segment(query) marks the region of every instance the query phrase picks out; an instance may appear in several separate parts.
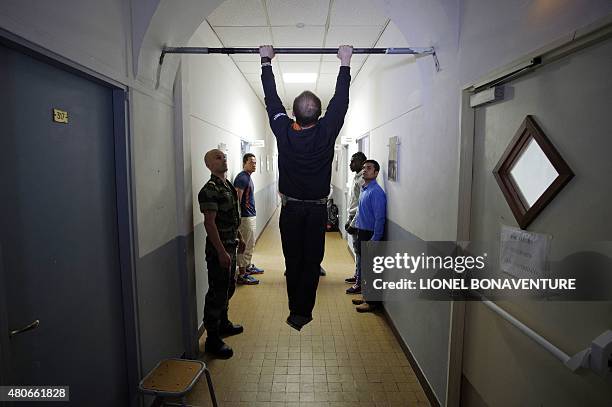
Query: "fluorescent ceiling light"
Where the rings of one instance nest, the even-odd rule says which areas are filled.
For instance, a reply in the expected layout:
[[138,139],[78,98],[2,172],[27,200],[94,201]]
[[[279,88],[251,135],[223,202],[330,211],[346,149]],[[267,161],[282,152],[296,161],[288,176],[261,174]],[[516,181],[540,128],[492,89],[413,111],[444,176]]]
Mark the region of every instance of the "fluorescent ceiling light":
[[315,83],[317,79],[317,73],[283,73],[283,81],[286,83]]

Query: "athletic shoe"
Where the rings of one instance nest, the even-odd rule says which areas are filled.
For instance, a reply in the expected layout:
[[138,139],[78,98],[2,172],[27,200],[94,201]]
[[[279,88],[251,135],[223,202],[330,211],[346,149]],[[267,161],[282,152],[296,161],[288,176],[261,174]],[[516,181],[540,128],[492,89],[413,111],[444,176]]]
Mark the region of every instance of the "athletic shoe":
[[246,270],[248,274],[262,274],[264,273],[264,269],[261,269],[257,267],[253,264],[249,265]]
[[237,278],[237,284],[244,285],[255,285],[259,284],[259,280],[247,274],[243,275],[239,275]]
[[350,287],[346,290],[346,294],[361,294],[361,286],[353,285],[354,286]]
[[343,281],[345,281],[345,283],[350,284],[355,284],[356,282],[356,278],[354,277],[349,277],[351,278],[347,278]]

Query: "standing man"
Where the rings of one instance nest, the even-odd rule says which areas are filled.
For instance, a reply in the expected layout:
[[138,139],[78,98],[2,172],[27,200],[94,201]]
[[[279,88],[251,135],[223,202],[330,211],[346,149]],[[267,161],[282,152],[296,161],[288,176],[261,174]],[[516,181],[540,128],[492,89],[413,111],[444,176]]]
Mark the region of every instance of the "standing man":
[[[361,190],[358,208],[358,215],[356,224],[358,229],[358,237],[357,248],[360,249],[356,252],[357,272],[356,281],[353,287],[353,292],[361,292],[361,246],[362,242],[371,241],[380,241],[383,237],[386,218],[386,194],[378,184],[376,180],[380,167],[377,161],[373,160],[366,160],[363,165],[363,176],[364,184]],[[357,306],[358,312],[368,312],[373,310],[380,304],[374,303],[364,303]]]
[[331,177],[331,167],[334,154],[334,144],[343,124],[349,102],[351,46],[340,46],[337,55],[341,62],[334,95],[330,101],[325,117],[321,118],[321,100],[310,91],[305,91],[295,98],[293,105],[295,121],[289,118],[277,93],[271,62],[275,55],[272,46],[261,46],[262,80],[266,106],[272,130],[277,140],[279,173],[279,190],[282,195],[282,208],[279,222],[283,252],[285,258],[287,289],[290,313],[287,322],[292,328],[298,330],[311,321],[320,274],[320,266],[324,253],[327,212],[326,204]]
[[240,204],[241,220],[239,230],[245,243],[245,249],[244,253],[238,255],[238,262],[239,274],[237,280],[238,284],[252,285],[259,284],[258,280],[249,274],[260,274],[265,271],[258,268],[251,263],[254,245],[255,245],[256,219],[256,214],[254,194],[254,186],[251,176],[256,170],[256,158],[254,154],[250,153],[246,153],[243,157],[243,171],[238,174],[234,180],[234,184]]
[[[355,253],[357,253],[357,230],[356,225],[359,200],[361,189],[364,184],[363,173],[363,165],[367,158],[363,152],[357,152],[351,156],[350,167],[351,171],[355,172],[348,209],[348,218],[345,227],[346,232],[352,235],[353,248]],[[355,284],[356,282],[358,264],[356,263],[355,272],[353,276],[345,279],[345,282],[351,284]],[[352,289],[352,287],[347,290],[347,292]]]
[[228,310],[229,302],[235,290],[236,251],[242,252],[244,248],[244,243],[238,229],[240,222],[237,193],[230,181],[226,179],[226,173],[228,169],[226,155],[216,148],[207,152],[205,156],[205,164],[211,172],[211,178],[198,193],[198,199],[201,211],[204,215],[204,224],[207,234],[205,251],[208,270],[208,280],[209,288],[205,298],[204,317],[204,323],[207,333],[205,351],[219,358],[230,358],[233,354],[233,350],[223,342],[222,336],[236,335],[243,332],[243,326],[230,323],[228,316]]

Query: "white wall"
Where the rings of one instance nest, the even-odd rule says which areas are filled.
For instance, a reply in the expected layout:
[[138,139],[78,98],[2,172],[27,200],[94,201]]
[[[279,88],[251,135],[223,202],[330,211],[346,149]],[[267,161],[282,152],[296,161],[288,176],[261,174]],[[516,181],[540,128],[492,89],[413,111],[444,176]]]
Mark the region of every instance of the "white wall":
[[530,52],[562,38],[570,39],[574,31],[612,13],[612,3],[607,0],[588,0],[556,1],[536,0],[524,1],[519,5],[508,1],[462,0],[461,11],[461,26],[459,62],[459,80],[462,85],[470,83],[491,71],[507,64]]
[[[423,239],[438,240],[449,237],[454,231],[455,183],[456,179],[452,176],[456,166],[456,159],[436,159],[445,153],[446,149],[439,150],[439,146],[445,142],[446,134],[425,129],[422,87],[420,83],[417,64],[412,56],[379,56],[371,55],[350,89],[350,106],[341,135],[357,137],[370,132],[370,153],[368,158],[377,160],[382,165],[378,180],[388,194],[388,219]],[[398,136],[401,143],[399,150],[400,170],[397,183],[386,181],[389,137]],[[392,22],[381,38],[380,46],[406,46],[406,41]],[[431,189],[431,178],[440,178],[437,188]],[[447,142],[455,143],[452,139]]]
[[[250,149],[256,155],[258,170],[252,176],[255,189],[257,216],[257,237],[265,224],[270,218],[276,206],[276,178],[272,168],[277,168],[272,163],[277,143],[271,132],[264,107],[236,66],[228,56],[222,55],[194,56],[183,56],[182,70],[183,76],[183,88],[189,101],[187,122],[184,127],[190,130],[192,167],[193,211],[193,220],[195,235],[196,288],[198,299],[198,321],[201,321],[203,313],[203,299],[208,286],[204,250],[206,234],[203,227],[203,216],[199,210],[197,194],[210,177],[210,171],[205,167],[203,158],[206,152],[217,147],[220,142],[226,143],[228,151],[228,177],[232,182],[237,174],[242,170],[241,139],[249,141],[265,138],[265,147]],[[221,46],[207,23],[201,25],[189,42],[193,46],[204,44],[211,46]],[[269,172],[266,168],[266,155],[269,159]]]
[[173,123],[174,106],[169,103],[163,103],[135,90],[131,94],[131,105],[133,121],[134,142],[133,151],[135,178],[136,201],[139,243],[139,254],[143,256],[153,251],[174,238],[177,234],[176,201],[174,179],[175,181]]
[[123,83],[127,81],[131,57],[127,51],[131,48],[129,43],[130,19],[130,3],[119,0],[110,0],[102,2],[93,0],[49,2],[33,0],[3,0],[0,4],[0,27],[29,41],[109,77]]

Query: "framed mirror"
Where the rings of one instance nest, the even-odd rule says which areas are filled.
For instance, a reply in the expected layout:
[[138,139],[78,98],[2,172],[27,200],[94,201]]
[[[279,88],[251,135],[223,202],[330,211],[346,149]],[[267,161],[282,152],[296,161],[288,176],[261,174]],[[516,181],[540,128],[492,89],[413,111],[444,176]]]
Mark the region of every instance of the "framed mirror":
[[570,168],[534,120],[532,116],[528,115],[523,122],[493,171],[496,180],[520,227],[524,230],[571,179],[574,175]]

